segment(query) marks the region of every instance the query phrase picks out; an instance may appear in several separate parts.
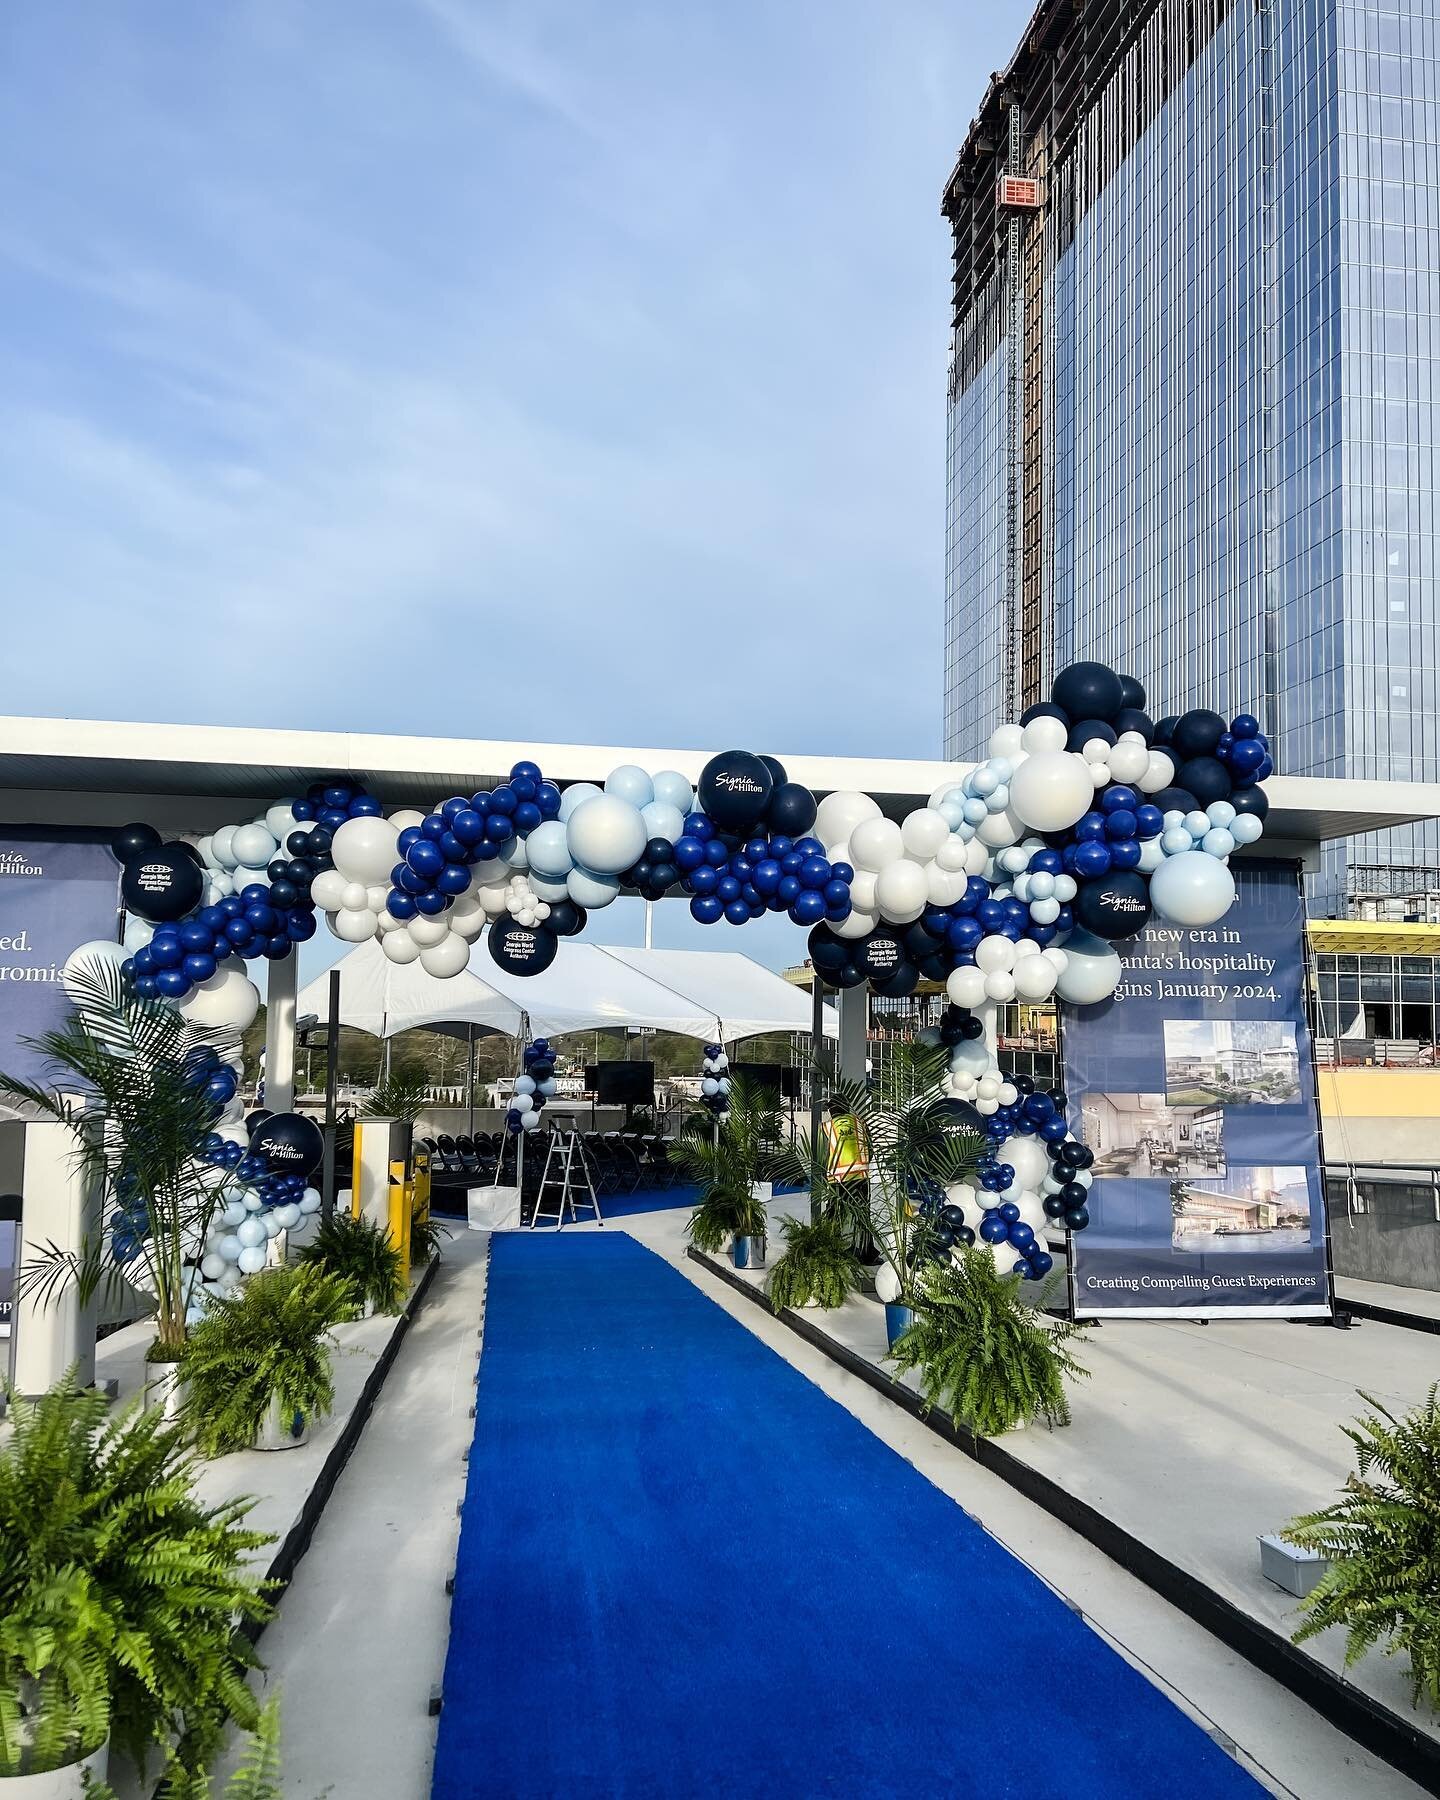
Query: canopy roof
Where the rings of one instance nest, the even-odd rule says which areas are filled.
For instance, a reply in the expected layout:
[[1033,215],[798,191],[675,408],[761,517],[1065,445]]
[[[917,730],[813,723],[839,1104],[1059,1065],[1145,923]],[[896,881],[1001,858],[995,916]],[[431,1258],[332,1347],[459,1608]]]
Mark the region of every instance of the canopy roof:
[[[551,967],[537,977],[515,977],[500,970],[480,944],[472,952],[470,968],[447,980],[427,975],[419,963],[393,965],[372,939],[340,960],[340,1022],[383,1038],[417,1027],[470,1023],[481,1029],[519,1036],[527,1023],[532,1036],[554,1036],[587,1029],[642,1028],[668,1031],[706,1041],[729,1041],[772,1031],[809,1032],[812,1005],[806,994],[739,952],[616,949],[563,939]],[[306,985],[297,1000],[297,1014],[327,1017],[328,972]],[[824,1008],[824,1034],[834,1038],[838,1030],[833,1007]]]

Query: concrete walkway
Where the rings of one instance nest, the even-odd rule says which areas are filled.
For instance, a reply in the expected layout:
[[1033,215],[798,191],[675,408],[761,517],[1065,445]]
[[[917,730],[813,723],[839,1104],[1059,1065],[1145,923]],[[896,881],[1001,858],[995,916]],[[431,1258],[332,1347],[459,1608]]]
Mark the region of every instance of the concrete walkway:
[[1430,1290],[1337,1276],[1334,1284],[1339,1300],[1360,1303],[1434,1320],[1440,1320],[1440,1293]]
[[[434,1736],[425,1701],[443,1666],[449,1625],[444,1583],[453,1563],[484,1287],[483,1237],[461,1233],[448,1247],[438,1283],[409,1336],[261,1651],[283,1696],[286,1795],[312,1800],[328,1785],[346,1800],[428,1800]],[[686,1261],[683,1208],[615,1223],[679,1266],[689,1280],[886,1441],[1080,1610],[1089,1623],[1198,1721],[1238,1745],[1241,1760],[1271,1792],[1304,1800],[1407,1800],[1421,1792],[1056,1521],[757,1308]],[[1344,1392],[1371,1373],[1384,1393],[1408,1384],[1382,1380],[1386,1340],[1408,1334],[1370,1324],[1353,1334],[1286,1326],[1245,1326],[1259,1335],[1255,1350],[1209,1341],[1241,1327],[1187,1328],[1191,1339],[1147,1377],[1155,1386],[1131,1417],[1122,1457],[1155,1434],[1157,1396],[1196,1386],[1199,1369],[1213,1359],[1225,1382],[1250,1388],[1258,1418],[1266,1414],[1281,1376],[1310,1395],[1334,1389],[1333,1411],[1345,1413]],[[1139,1353],[1131,1331],[1166,1333],[1174,1328],[1107,1325],[1097,1334],[1096,1378],[1081,1391],[1071,1432],[1022,1434],[1041,1461],[1050,1447],[1081,1441],[1079,1424],[1124,1371],[1110,1368]],[[1186,1488],[1184,1471],[1155,1469],[1156,1505],[1211,1531],[1233,1497],[1212,1489],[1209,1521]],[[1324,1481],[1343,1460],[1328,1442],[1329,1418],[1310,1419],[1321,1454],[1306,1481]],[[1305,1361],[1331,1354],[1368,1365],[1323,1380]],[[1247,1557],[1248,1520],[1229,1535]]]

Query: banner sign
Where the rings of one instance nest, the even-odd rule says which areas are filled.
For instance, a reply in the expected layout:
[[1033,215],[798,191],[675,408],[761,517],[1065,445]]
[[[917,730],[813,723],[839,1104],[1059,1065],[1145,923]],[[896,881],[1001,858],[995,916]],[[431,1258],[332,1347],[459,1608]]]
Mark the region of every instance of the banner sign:
[[20,1043],[61,1025],[69,1007],[60,980],[63,964],[79,944],[116,937],[119,868],[105,843],[78,836],[44,836],[0,827],[0,1070],[28,1081],[45,1079],[44,1061]]
[[1304,917],[1298,871],[1292,864],[1237,863],[1237,902],[1224,919],[1210,928],[1152,924],[1134,939],[1114,945],[1125,967],[1113,998],[1066,1016],[1063,1049],[1072,1127],[1094,1153],[1089,1226],[1071,1239],[1075,1306],[1079,1316],[1326,1315],[1330,1312],[1324,1189],[1310,1041],[1304,1005]]

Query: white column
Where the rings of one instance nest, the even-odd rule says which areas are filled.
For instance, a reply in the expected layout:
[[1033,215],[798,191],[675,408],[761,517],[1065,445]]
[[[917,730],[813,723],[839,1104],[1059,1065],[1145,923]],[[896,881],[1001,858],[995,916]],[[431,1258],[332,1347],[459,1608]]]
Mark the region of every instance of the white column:
[[864,1081],[868,1074],[868,1044],[869,994],[867,986],[841,989],[838,995],[838,1073],[842,1080],[853,1082]]
[[[79,1253],[101,1228],[101,1197],[86,1178],[71,1130],[56,1122],[26,1123],[24,1134],[19,1268],[24,1268],[55,1250]],[[12,1310],[14,1385],[20,1394],[34,1398],[56,1384],[73,1365],[78,1386],[91,1386],[95,1377],[97,1298],[83,1304],[73,1282],[16,1297]]]
[[296,1038],[296,1005],[298,948],[284,958],[267,963],[265,1094],[265,1107],[273,1112],[287,1112],[293,1109]]

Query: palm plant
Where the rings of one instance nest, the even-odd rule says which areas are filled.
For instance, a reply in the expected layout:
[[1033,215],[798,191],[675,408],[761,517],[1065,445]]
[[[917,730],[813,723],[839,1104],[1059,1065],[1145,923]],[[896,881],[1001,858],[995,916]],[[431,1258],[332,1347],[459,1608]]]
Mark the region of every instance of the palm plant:
[[[45,1056],[54,1074],[50,1089],[0,1074],[0,1093],[69,1128],[85,1175],[101,1195],[106,1217],[116,1210],[136,1220],[136,1257],[144,1284],[156,1297],[156,1356],[172,1360],[183,1347],[192,1274],[185,1261],[203,1240],[218,1202],[217,1173],[198,1160],[202,1141],[214,1128],[217,1108],[185,1059],[198,1049],[210,1047],[223,1058],[239,1048],[238,1034],[194,1027],[165,1001],[142,999],[127,990],[115,963],[99,959],[81,964],[67,977],[77,1006],[63,1026],[27,1043]],[[124,1292],[123,1268],[110,1251],[104,1231],[96,1231],[75,1251],[52,1246],[20,1272],[19,1291],[48,1296],[73,1283],[86,1304],[98,1291]]]
[[413,1124],[427,1104],[431,1087],[424,1071],[414,1070],[385,1072],[363,1104],[363,1116],[374,1118],[394,1118]]
[[355,1296],[351,1283],[314,1265],[264,1270],[250,1277],[234,1296],[216,1296],[191,1332],[181,1367],[188,1387],[181,1415],[205,1454],[212,1457],[252,1446],[273,1405],[285,1420],[298,1416],[307,1422],[326,1414],[335,1403],[329,1337],[335,1325],[355,1316]]
[[779,1152],[781,1121],[771,1090],[742,1076],[734,1078],[729,1095],[730,1111],[720,1123],[696,1119],[676,1142],[674,1159],[684,1175],[700,1184],[699,1202],[686,1227],[696,1247],[711,1254],[722,1249],[727,1237],[760,1237],[766,1232],[765,1205],[754,1196],[755,1185],[770,1178]]
[[973,1177],[983,1141],[958,1104],[943,1093],[950,1055],[945,1048],[905,1042],[888,1046],[882,1074],[873,1082],[841,1081],[833,1085],[829,1105],[853,1134],[863,1175],[828,1166],[819,1146],[805,1142],[782,1151],[776,1161],[777,1179],[810,1187],[813,1218],[839,1214],[869,1236],[897,1279],[901,1303],[913,1305],[918,1276],[933,1254],[933,1229],[927,1207],[943,1198],[944,1189]]
[[1347,1628],[1346,1667],[1383,1640],[1386,1654],[1407,1656],[1413,1703],[1440,1706],[1440,1384],[1433,1384],[1424,1403],[1400,1417],[1368,1393],[1360,1396],[1375,1410],[1344,1430],[1355,1449],[1357,1466],[1339,1499],[1329,1506],[1293,1520],[1280,1535],[1299,1547],[1323,1553],[1331,1565],[1301,1604],[1306,1617],[1294,1638],[1298,1644],[1337,1624]]
[[407,1279],[400,1251],[394,1246],[385,1230],[365,1216],[339,1212],[321,1223],[312,1238],[296,1254],[296,1264],[317,1268],[344,1281],[349,1286],[357,1310],[394,1312],[405,1298]]
[[1038,1305],[1026,1304],[1019,1276],[1001,1273],[987,1248],[962,1248],[942,1262],[928,1264],[915,1287],[915,1317],[889,1354],[898,1367],[919,1369],[926,1406],[941,1405],[955,1420],[981,1436],[993,1436],[1041,1416],[1051,1425],[1070,1422],[1064,1381],[1089,1375],[1067,1346],[1087,1328],[1068,1320],[1050,1322]]
[[770,1298],[777,1307],[796,1308],[817,1300],[825,1308],[838,1307],[849,1294],[857,1289],[865,1275],[854,1245],[852,1228],[849,1221],[833,1211],[807,1223],[787,1214],[781,1221],[787,1247],[768,1278],[767,1289]]
[[270,1607],[245,1565],[272,1538],[242,1527],[249,1500],[207,1508],[193,1494],[195,1468],[180,1434],[157,1413],[132,1407],[112,1418],[103,1394],[76,1391],[69,1379],[35,1402],[11,1396],[14,1430],[0,1449],[0,1777],[63,1767],[91,1753],[107,1735],[140,1765],[157,1745],[186,1769],[203,1765],[228,1717],[253,1728],[259,1713],[245,1676],[257,1661],[242,1626],[265,1618]]

